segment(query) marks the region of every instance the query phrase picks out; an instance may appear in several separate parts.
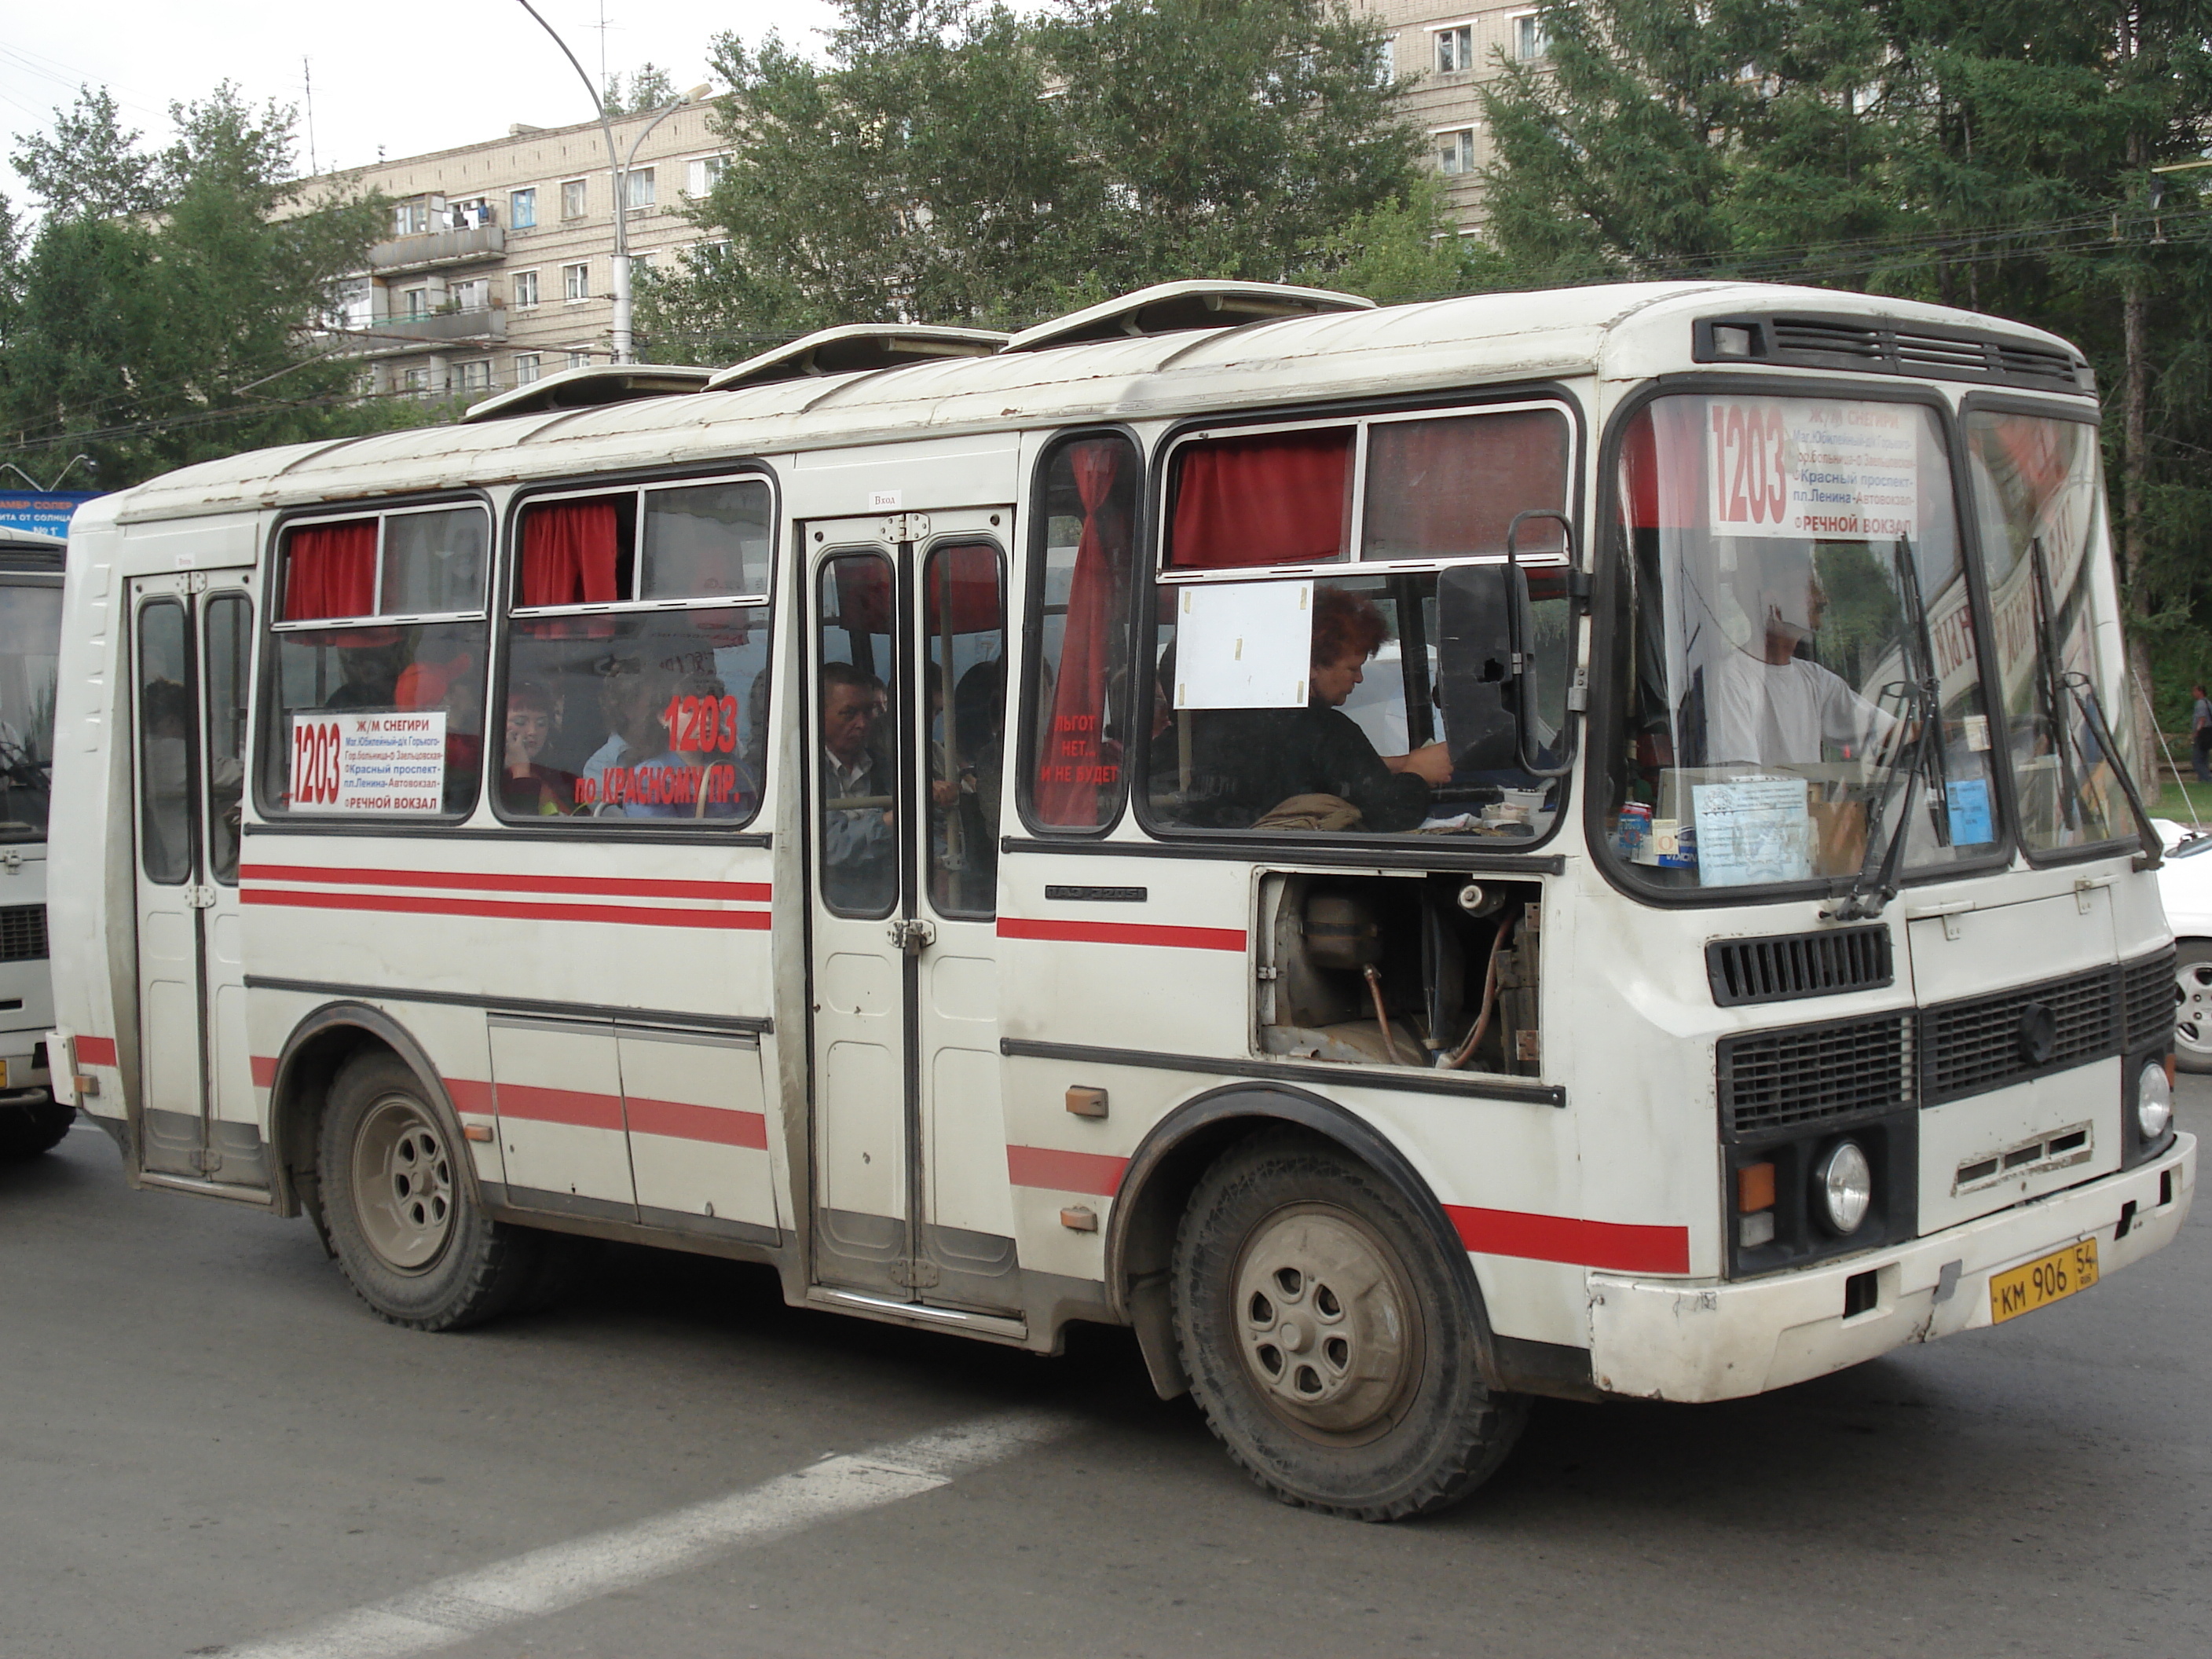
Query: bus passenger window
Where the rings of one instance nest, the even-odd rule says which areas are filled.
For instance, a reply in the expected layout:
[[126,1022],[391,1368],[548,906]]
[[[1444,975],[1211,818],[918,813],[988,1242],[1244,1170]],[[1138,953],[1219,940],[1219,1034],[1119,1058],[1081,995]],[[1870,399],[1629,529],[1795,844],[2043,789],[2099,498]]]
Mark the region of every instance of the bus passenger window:
[[209,598],[204,615],[203,678],[204,683],[210,835],[209,872],[221,884],[236,883],[241,835],[240,811],[246,761],[247,658],[252,605],[241,593],[218,593]]
[[1036,548],[1030,650],[1025,672],[1030,763],[1023,769],[1022,799],[1033,828],[1103,830],[1120,815],[1130,732],[1133,658],[1129,614],[1141,462],[1133,444],[1116,435],[1092,435],[1064,441],[1050,453],[1034,520],[1042,545]]
[[473,503],[465,507],[413,509],[288,526],[280,542],[272,663],[259,768],[260,803],[264,812],[411,817],[465,815],[475,801],[483,763],[488,514]]
[[932,905],[941,915],[980,918],[994,915],[1004,751],[1004,607],[1002,568],[997,548],[987,544],[944,544],[930,550],[923,574],[930,811],[929,892]]
[[148,880],[172,886],[189,880],[192,866],[191,841],[193,711],[187,687],[189,675],[185,611],[182,605],[167,599],[149,602],[139,612],[137,650],[141,862]]
[[752,819],[760,804],[765,762],[771,494],[763,480],[747,478],[673,490],[631,489],[532,501],[519,515],[514,611],[507,624],[506,671],[497,702],[495,809],[503,819],[552,824],[611,820],[736,827]]

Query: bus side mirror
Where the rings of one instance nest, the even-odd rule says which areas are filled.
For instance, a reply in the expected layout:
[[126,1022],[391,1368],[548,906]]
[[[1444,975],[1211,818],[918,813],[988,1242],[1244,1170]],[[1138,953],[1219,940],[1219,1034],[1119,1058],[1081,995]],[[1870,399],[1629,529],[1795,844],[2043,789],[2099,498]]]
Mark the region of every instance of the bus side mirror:
[[1445,738],[1455,772],[1520,770],[1521,736],[1528,703],[1526,649],[1534,632],[1526,574],[1516,564],[1487,563],[1451,566],[1438,574],[1439,684]]

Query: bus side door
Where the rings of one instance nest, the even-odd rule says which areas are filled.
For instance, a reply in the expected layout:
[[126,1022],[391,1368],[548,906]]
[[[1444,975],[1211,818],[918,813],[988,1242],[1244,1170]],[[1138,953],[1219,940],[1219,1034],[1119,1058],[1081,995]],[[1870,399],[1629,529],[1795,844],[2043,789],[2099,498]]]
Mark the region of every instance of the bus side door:
[[996,867],[1003,762],[1006,554],[1014,515],[1005,507],[809,525],[811,637],[808,669],[816,1279],[871,1293],[990,1313],[1014,1310],[1020,1302],[1000,1086]]
[[246,1031],[238,874],[252,624],[250,572],[216,571],[137,579],[131,582],[140,1044],[141,1164],[143,1170],[254,1188],[267,1188],[270,1172],[260,1130]]

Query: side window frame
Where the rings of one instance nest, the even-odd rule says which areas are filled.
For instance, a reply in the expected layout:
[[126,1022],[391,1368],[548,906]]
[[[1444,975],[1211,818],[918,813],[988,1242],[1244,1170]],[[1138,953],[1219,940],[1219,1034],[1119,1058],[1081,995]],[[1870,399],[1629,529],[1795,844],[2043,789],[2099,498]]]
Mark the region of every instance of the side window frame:
[[[483,629],[479,644],[489,677],[492,586],[498,581],[497,512],[486,491],[467,491],[327,504],[281,513],[271,524],[263,561],[262,600],[255,620],[254,678],[250,686],[249,752],[252,780],[250,794],[257,820],[311,834],[332,825],[354,834],[368,823],[379,833],[399,834],[458,825],[473,815],[483,798],[481,758],[471,795],[462,807],[438,813],[385,817],[297,811],[274,798],[268,788],[269,744],[284,741],[278,653],[286,634],[364,626],[409,626],[475,622]],[[483,601],[476,611],[284,622],[287,538],[295,529],[373,517],[379,520],[374,590],[380,598],[386,545],[385,520],[388,515],[473,507],[483,513],[485,538]]]
[[[545,482],[514,493],[506,504],[501,523],[491,619],[490,678],[487,690],[486,744],[488,770],[501,763],[493,750],[495,709],[503,711],[514,672],[514,623],[518,617],[613,617],[757,608],[767,612],[763,695],[769,701],[767,744],[754,811],[743,819],[663,819],[585,814],[591,828],[574,823],[548,826],[541,817],[507,811],[495,786],[483,792],[495,819],[507,834],[536,833],[568,841],[634,838],[665,842],[680,836],[701,836],[723,845],[761,844],[768,839],[760,825],[769,806],[766,760],[778,748],[775,716],[775,676],[777,585],[783,527],[781,483],[772,467],[757,460],[741,460],[683,472],[625,473]],[[553,606],[525,606],[517,602],[521,571],[521,526],[529,508],[560,501],[629,495],[633,531],[632,593],[642,578],[645,497],[653,491],[757,480],[767,489],[769,542],[761,592],[742,596],[640,600],[635,598]],[[495,727],[503,753],[504,714]]]

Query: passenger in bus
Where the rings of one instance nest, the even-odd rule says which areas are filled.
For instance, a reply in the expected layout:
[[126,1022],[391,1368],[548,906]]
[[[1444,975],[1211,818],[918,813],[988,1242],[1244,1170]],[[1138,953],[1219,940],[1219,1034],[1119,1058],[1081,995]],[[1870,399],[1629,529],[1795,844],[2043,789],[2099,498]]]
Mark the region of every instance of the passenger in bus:
[[[734,720],[726,729],[719,711],[727,690],[718,676],[696,672],[677,680],[655,720],[663,738],[663,750],[630,769],[623,811],[626,817],[720,818],[750,817],[759,793],[750,770],[735,754]],[[713,705],[686,724],[682,715],[685,706]],[[722,740],[726,733],[731,748],[726,752]]]
[[598,663],[598,709],[609,733],[605,740],[584,762],[579,772],[586,800],[599,815],[619,815],[622,810],[619,786],[610,797],[607,775],[611,769],[619,773],[666,747],[665,732],[658,717],[665,705],[665,692],[672,676],[651,671],[640,656],[612,653]]
[[483,685],[478,658],[474,652],[462,647],[443,658],[414,661],[401,672],[392,694],[392,706],[402,711],[438,711],[444,715],[445,772],[444,795],[449,807],[473,798],[483,761]]
[[1189,823],[1218,828],[1252,828],[1279,805],[1300,797],[1333,796],[1357,813],[1357,828],[1385,832],[1416,829],[1428,814],[1431,788],[1449,778],[1451,763],[1443,742],[1431,743],[1402,756],[1383,757],[1340,706],[1361,682],[1364,665],[1387,636],[1387,624],[1371,601],[1343,589],[1318,585],[1314,599],[1308,706],[1304,708],[1217,710],[1199,714],[1193,720],[1191,786],[1187,799]]
[[[395,685],[402,672],[400,635],[398,629],[363,629],[339,639],[367,637],[373,642],[338,645],[335,647],[342,681],[324,701],[323,708],[333,711],[389,709],[395,707]],[[390,638],[378,637],[388,632]]]
[[1747,763],[1767,766],[1805,766],[1823,762],[1826,745],[1833,745],[1844,757],[1869,760],[1899,724],[1893,717],[1864,698],[1840,676],[1812,659],[1809,647],[1820,628],[1828,601],[1808,547],[1800,544],[1771,544],[1748,557],[1738,577],[1737,599],[1751,625],[1752,637],[1743,645],[1724,651],[1705,684],[1705,764]]
[[500,781],[501,805],[508,815],[526,816],[563,816],[575,808],[575,775],[542,765],[538,758],[550,742],[559,722],[560,708],[552,693],[536,681],[517,680],[509,687],[504,733],[504,757]]
[[887,707],[887,690],[876,677],[848,663],[833,662],[823,665],[820,685],[823,756],[824,896],[841,908],[878,911],[888,906],[897,891],[894,769],[874,740]]

